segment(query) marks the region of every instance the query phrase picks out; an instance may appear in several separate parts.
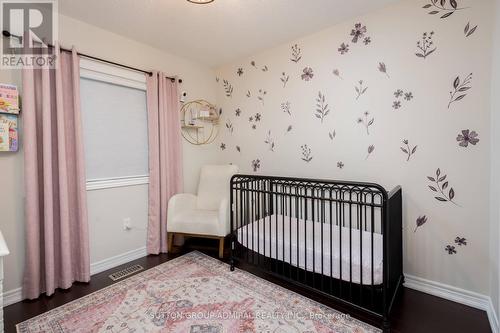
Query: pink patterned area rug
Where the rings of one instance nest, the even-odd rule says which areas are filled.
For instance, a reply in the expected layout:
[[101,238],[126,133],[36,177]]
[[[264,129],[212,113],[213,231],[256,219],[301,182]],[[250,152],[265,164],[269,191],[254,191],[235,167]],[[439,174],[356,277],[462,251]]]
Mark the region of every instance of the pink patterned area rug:
[[301,332],[381,332],[375,328],[281,287],[241,270],[230,271],[228,265],[218,260],[195,251],[160,265],[101,290],[26,321],[17,326],[18,332],[72,332],[190,332],[195,333],[250,332],[280,332],[284,333]]

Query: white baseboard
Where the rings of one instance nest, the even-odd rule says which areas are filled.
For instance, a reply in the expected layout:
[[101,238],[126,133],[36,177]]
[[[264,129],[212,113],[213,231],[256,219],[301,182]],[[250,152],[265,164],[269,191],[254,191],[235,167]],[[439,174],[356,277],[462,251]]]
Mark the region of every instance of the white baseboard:
[[[91,264],[90,271],[92,276],[94,275],[129,262],[138,259],[147,255],[146,246],[138,249],[123,253]],[[22,288],[17,288],[3,293],[3,299],[4,307],[21,301],[23,300],[22,295]]]
[[405,274],[405,287],[420,291],[432,295],[445,299],[459,303],[485,311],[487,313],[490,325],[493,333],[500,333],[499,328],[499,324],[497,316],[490,297],[488,296],[473,292],[463,289],[441,283]]
[[92,275],[100,273],[107,270],[129,262],[146,256],[147,252],[146,247],[141,247],[141,248],[123,253],[91,264],[90,271]]
[[4,307],[21,301],[22,299],[22,288],[17,288],[12,290],[4,292],[3,295],[3,303]]

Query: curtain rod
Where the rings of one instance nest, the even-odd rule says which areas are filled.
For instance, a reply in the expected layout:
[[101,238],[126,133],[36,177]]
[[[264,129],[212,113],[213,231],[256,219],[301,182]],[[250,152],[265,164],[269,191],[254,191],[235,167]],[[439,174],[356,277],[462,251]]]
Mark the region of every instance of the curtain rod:
[[[148,71],[138,68],[122,64],[108,60],[83,53],[77,52],[78,55],[86,58],[98,61],[121,67],[127,69],[139,72],[141,72],[150,76],[154,74],[150,71]],[[4,37],[11,38],[16,38],[21,42],[23,37],[21,36],[11,34],[9,31],[3,29],[2,33]],[[63,48],[64,47],[60,47],[60,50],[66,52],[72,52],[72,50]],[[171,80],[174,81],[177,79],[173,77],[166,76],[166,78]],[[178,83],[182,83],[182,79],[178,79]],[[48,47],[52,47],[53,48],[54,46],[49,44]]]

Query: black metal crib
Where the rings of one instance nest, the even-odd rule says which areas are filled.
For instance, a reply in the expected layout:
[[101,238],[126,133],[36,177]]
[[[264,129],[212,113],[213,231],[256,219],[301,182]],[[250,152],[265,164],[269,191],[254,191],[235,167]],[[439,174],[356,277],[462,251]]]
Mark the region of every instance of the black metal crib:
[[368,183],[248,175],[234,175],[230,183],[231,225],[231,271],[236,266],[249,266],[300,287],[330,298],[342,304],[373,316],[380,321],[384,329],[389,329],[389,313],[403,282],[402,243],[402,197],[401,188],[397,187],[388,193],[381,185]]

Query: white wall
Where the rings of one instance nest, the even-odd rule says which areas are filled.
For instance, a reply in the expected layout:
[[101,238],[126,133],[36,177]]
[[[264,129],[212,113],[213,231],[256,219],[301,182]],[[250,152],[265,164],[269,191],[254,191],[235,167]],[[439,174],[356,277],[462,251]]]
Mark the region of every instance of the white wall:
[[492,84],[491,91],[492,100],[491,109],[491,123],[492,131],[491,140],[492,144],[491,155],[491,195],[490,220],[491,224],[490,241],[490,252],[491,258],[490,263],[492,268],[490,280],[491,298],[497,314],[497,318],[500,318],[500,310],[499,301],[500,297],[499,280],[499,269],[500,253],[499,255],[500,230],[499,226],[500,222],[500,176],[498,171],[500,170],[500,98],[499,94],[500,88],[500,1],[496,0],[495,13],[495,28],[493,34],[493,43],[494,47],[493,54]]
[[[188,99],[202,98],[212,102],[216,102],[214,75],[213,70],[203,65],[171,55],[148,46],[73,19],[61,15],[59,19],[60,28],[59,36],[62,46],[67,47],[74,45],[78,51],[121,63],[146,69],[154,69],[161,70],[170,75],[178,75],[184,80],[180,88],[188,92]],[[147,185],[101,190],[88,192],[88,200],[91,252],[91,262],[94,263],[145,246],[145,231],[147,220]],[[0,226],[12,253],[5,259],[5,273],[4,290],[8,292],[21,286],[24,258],[23,183],[23,153],[22,148],[23,132],[20,130],[21,152],[0,154]],[[214,146],[197,147],[184,143],[184,156],[185,174],[184,181],[186,191],[195,192],[200,165],[215,161]],[[0,75],[0,82],[17,84],[21,88],[20,72],[1,70]],[[123,230],[123,220],[126,216],[131,218],[134,229],[128,232]]]
[[[238,163],[244,172],[253,173],[251,161],[260,159],[260,174],[289,175],[319,178],[377,182],[389,189],[396,185],[402,185],[404,201],[404,269],[407,274],[488,295],[490,291],[489,205],[490,161],[490,92],[492,8],[493,1],[460,1],[460,5],[470,7],[443,19],[422,8],[424,2],[406,0],[374,13],[347,21],[326,30],[223,66],[216,72],[219,78],[218,101],[225,111],[223,122],[231,121],[234,131],[225,130],[219,141],[227,146],[221,153],[221,161]],[[436,200],[427,176],[434,176],[438,167],[448,178],[449,184],[455,191],[455,204]],[[467,96],[447,107],[456,76],[463,80],[468,73],[473,73],[472,89],[466,91]],[[417,44],[423,33],[432,31],[436,51],[424,59],[416,56]],[[367,47],[363,42],[352,43],[350,33],[358,21],[366,26],[372,41]],[[465,128],[479,132],[479,144],[461,148],[456,138]],[[325,95],[331,111],[323,123],[314,115],[319,90]],[[397,88],[412,93],[414,98],[408,102],[401,98],[403,106],[396,110],[392,107]],[[366,110],[375,119],[369,134],[357,120]],[[408,139],[411,146],[419,146],[408,162],[401,149],[403,139]],[[297,63],[290,60],[294,43],[302,49],[302,59]],[[301,145],[307,145],[312,151],[313,159],[308,163],[302,160]],[[355,87],[361,79],[369,89],[357,101]],[[305,67],[313,68],[314,76],[309,82],[300,78]],[[464,35],[464,28],[468,22],[479,27],[469,38]],[[224,79],[228,80],[235,90],[230,98],[225,95]],[[417,217],[427,215],[428,222],[415,231]],[[342,42],[350,43],[348,54],[342,55],[337,51]],[[291,101],[291,116],[281,110],[281,103]],[[275,143],[274,151],[265,143],[269,130]],[[389,77],[378,70],[379,61],[386,64]],[[250,123],[249,118],[257,113],[263,115],[260,122]],[[283,72],[291,76],[285,88],[280,80]],[[467,246],[455,244],[455,237],[467,238]],[[457,254],[448,254],[444,248],[449,245],[455,247]],[[264,105],[258,98],[259,90],[266,91]],[[367,158],[367,147],[375,145],[373,153]],[[333,74],[333,69],[339,69],[342,79]],[[236,73],[240,66],[245,71],[241,76]],[[235,113],[237,107],[243,111],[239,118]],[[334,131],[336,136],[332,141],[328,134]],[[345,166],[341,169],[336,166],[341,161]],[[286,132],[289,125],[293,127],[292,132]],[[256,68],[250,64],[255,60]]]

